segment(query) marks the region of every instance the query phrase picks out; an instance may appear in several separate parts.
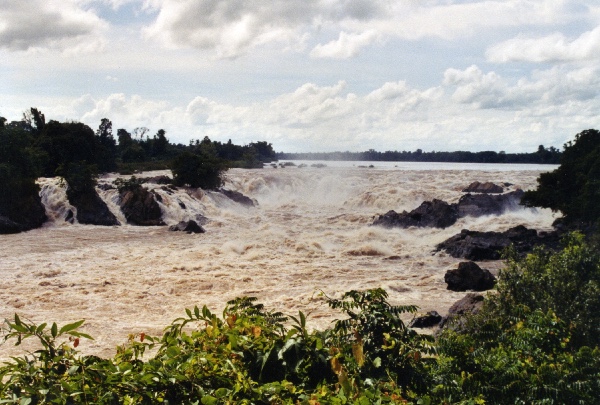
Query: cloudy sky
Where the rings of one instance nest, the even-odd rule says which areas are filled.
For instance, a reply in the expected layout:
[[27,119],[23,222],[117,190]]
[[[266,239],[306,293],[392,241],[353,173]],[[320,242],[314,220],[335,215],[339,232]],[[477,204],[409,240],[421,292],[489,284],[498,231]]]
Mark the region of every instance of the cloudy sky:
[[540,145],[560,147],[583,129],[600,128],[600,1],[582,0],[161,0],[0,0],[0,116],[17,121],[29,107],[39,107],[48,119],[81,121],[96,129],[102,117],[111,119],[115,128],[149,127],[151,135],[163,127],[170,141],[184,143],[205,137],[242,144],[265,139],[278,151],[397,150],[453,151],[457,150],[531,152]]

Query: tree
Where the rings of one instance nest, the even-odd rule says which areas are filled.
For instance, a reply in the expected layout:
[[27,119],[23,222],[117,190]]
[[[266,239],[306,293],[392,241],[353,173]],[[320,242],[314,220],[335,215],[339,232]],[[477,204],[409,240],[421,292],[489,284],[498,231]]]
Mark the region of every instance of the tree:
[[96,161],[99,171],[104,172],[114,171],[116,168],[116,159],[117,149],[115,140],[112,133],[112,123],[108,118],[103,118],[96,133],[97,148]]
[[564,145],[564,151],[560,160],[560,167],[552,172],[542,173],[538,179],[538,186],[536,190],[526,192],[522,200],[522,204],[532,207],[542,207],[562,212],[564,221],[568,224],[577,224],[590,225],[598,222],[600,218],[600,169],[600,132],[594,129],[590,129],[577,134],[574,141],[570,141]]
[[0,168],[0,214],[21,226],[21,230],[34,228],[41,225],[46,219],[45,212],[39,197],[39,187],[35,182],[41,171],[40,151],[32,147],[33,137],[30,132],[19,126],[4,125],[5,120],[0,117]]
[[218,189],[224,184],[223,174],[226,168],[222,160],[215,155],[207,153],[195,154],[188,151],[185,151],[174,159],[171,165],[171,169],[173,174],[173,183],[179,186],[183,186],[187,185],[195,188],[199,187],[203,189]]

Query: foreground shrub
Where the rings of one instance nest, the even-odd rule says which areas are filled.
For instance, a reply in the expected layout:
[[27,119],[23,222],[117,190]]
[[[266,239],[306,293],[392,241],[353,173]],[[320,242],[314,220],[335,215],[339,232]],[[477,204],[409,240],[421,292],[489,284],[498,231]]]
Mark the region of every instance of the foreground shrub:
[[451,402],[480,399],[493,404],[529,404],[533,403],[556,404],[596,404],[600,390],[600,338],[599,331],[600,311],[600,256],[597,250],[588,245],[581,234],[574,233],[565,239],[563,251],[552,254],[539,249],[522,259],[511,250],[507,266],[500,272],[497,292],[486,299],[483,310],[471,318],[457,330],[446,330],[438,340],[439,357],[432,372],[437,381],[432,393],[441,400]]
[[[14,321],[5,321],[4,340],[16,340],[16,345],[28,338],[37,338],[42,348],[29,355],[15,358],[0,369],[0,399],[3,403],[26,404],[56,403],[135,404],[294,404],[398,403],[417,396],[426,380],[424,355],[430,352],[429,338],[408,330],[398,315],[416,307],[395,307],[386,302],[387,294],[382,290],[371,290],[364,292],[349,291],[341,300],[327,299],[329,306],[341,309],[348,318],[337,321],[333,329],[311,332],[306,329],[306,316],[300,312],[297,317],[266,310],[252,298],[240,298],[229,302],[220,319],[205,307],[186,310],[186,316],[174,320],[160,338],[143,334],[131,335],[127,343],[119,347],[113,360],[79,355],[76,350],[80,338],[92,338],[77,331],[84,321],[62,326],[34,325],[15,316]],[[148,361],[143,358],[150,350],[155,353]]]

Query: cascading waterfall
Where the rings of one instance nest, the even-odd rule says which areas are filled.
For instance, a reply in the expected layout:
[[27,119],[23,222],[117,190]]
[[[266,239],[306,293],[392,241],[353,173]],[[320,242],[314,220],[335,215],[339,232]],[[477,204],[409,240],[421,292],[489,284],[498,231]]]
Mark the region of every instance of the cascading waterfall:
[[[460,260],[433,251],[435,245],[465,229],[484,231],[502,231],[520,224],[540,230],[549,230],[555,218],[550,210],[517,209],[498,216],[464,217],[446,229],[417,228],[392,229],[370,226],[374,216],[389,211],[412,210],[425,200],[441,199],[453,204],[463,195],[461,190],[473,181],[509,182],[516,188],[528,189],[536,187],[539,170],[490,170],[488,165],[469,170],[457,166],[449,170],[410,170],[395,168],[296,168],[252,170],[234,169],[228,171],[225,187],[257,200],[258,206],[247,207],[232,201],[221,193],[170,187],[151,183],[143,184],[158,195],[164,222],[169,225],[185,220],[207,220],[203,225],[207,233],[190,235],[180,232],[169,232],[167,227],[127,226],[118,207],[118,191],[105,186],[99,187],[99,194],[124,225],[117,227],[71,225],[64,220],[71,208],[57,179],[39,179],[44,203],[54,225],[0,238],[0,272],[2,276],[0,317],[9,318],[16,312],[34,322],[55,322],[62,324],[86,318],[86,330],[96,339],[79,347],[84,352],[110,356],[128,334],[142,332],[159,335],[164,327],[190,307],[206,304],[213,312],[222,309],[226,301],[241,296],[256,296],[266,307],[294,315],[300,310],[308,314],[309,327],[327,327],[335,316],[319,297],[319,291],[335,298],[348,290],[381,287],[389,291],[391,304],[417,304],[423,312],[435,310],[442,314],[465,294],[448,291],[443,280],[445,271],[455,268]],[[496,272],[502,263],[484,262],[482,266]],[[112,184],[115,175],[101,178],[99,184]],[[3,346],[3,355],[10,356],[12,349]]]

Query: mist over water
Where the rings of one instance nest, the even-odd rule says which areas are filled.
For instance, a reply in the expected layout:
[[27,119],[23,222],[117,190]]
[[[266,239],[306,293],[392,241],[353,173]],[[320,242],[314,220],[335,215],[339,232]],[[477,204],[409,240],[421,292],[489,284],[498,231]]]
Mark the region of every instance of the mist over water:
[[[180,189],[173,192],[156,184],[145,184],[160,195],[164,221],[170,225],[182,220],[208,218],[205,234],[191,235],[168,231],[166,227],[139,227],[127,225],[108,227],[71,224],[63,220],[70,209],[64,190],[56,179],[39,179],[50,220],[43,228],[24,233],[0,236],[0,295],[3,318],[10,318],[16,313],[37,323],[55,321],[61,324],[86,318],[84,331],[94,336],[95,341],[84,341],[79,348],[84,352],[113,357],[115,345],[124,343],[129,333],[157,334],[174,319],[184,314],[184,309],[204,305],[219,314],[228,300],[244,295],[255,296],[268,308],[294,315],[300,310],[308,314],[309,325],[316,328],[328,327],[337,314],[332,313],[319,295],[321,291],[331,297],[338,297],[347,290],[382,287],[387,290],[392,304],[417,304],[422,312],[433,310],[445,314],[450,305],[466,294],[447,291],[443,278],[446,271],[456,267],[461,260],[433,251],[435,245],[464,229],[502,231],[520,224],[540,230],[549,230],[554,217],[549,210],[520,209],[497,216],[462,219],[447,229],[387,229],[369,226],[374,216],[389,211],[412,210],[425,200],[441,199],[450,203],[458,201],[464,188],[474,181],[514,184],[511,188],[534,189],[539,173],[555,167],[480,165],[384,165],[364,169],[357,163],[336,165],[327,161],[328,167],[250,170],[234,169],[227,172],[226,188],[238,191],[256,200],[257,207],[244,207],[219,193]],[[123,224],[126,220],[118,210],[117,190],[98,191]],[[0,358],[23,352],[20,347],[0,346]],[[496,271],[502,263],[488,262],[480,266]],[[112,182],[114,176],[108,176],[99,182]]]

